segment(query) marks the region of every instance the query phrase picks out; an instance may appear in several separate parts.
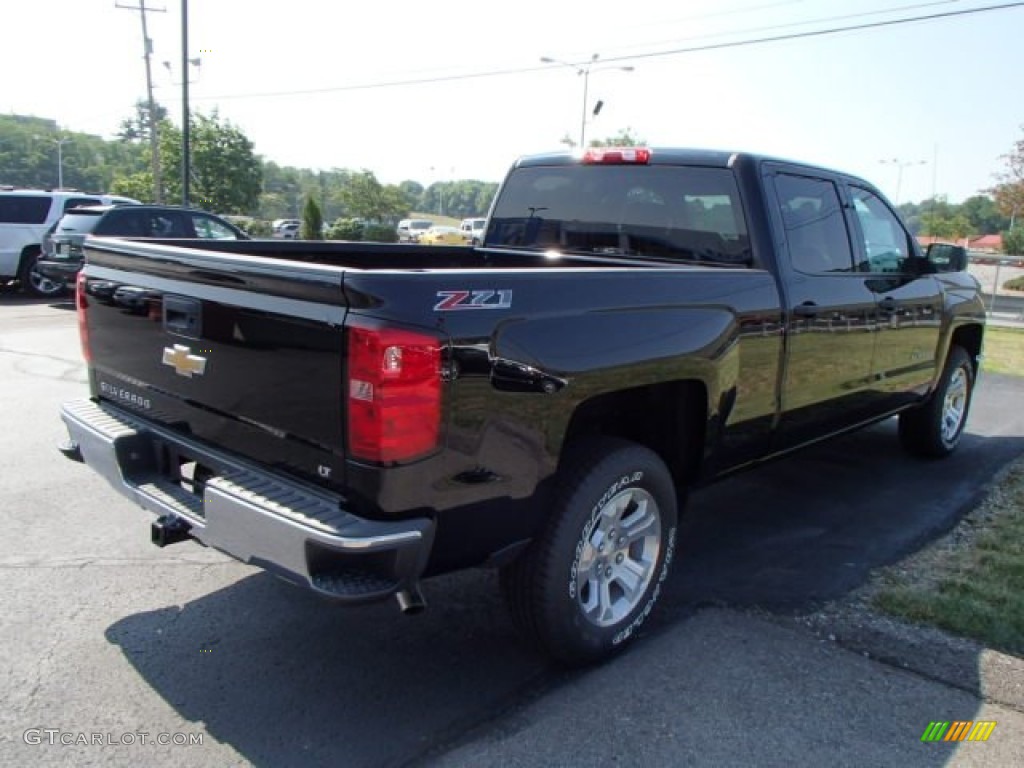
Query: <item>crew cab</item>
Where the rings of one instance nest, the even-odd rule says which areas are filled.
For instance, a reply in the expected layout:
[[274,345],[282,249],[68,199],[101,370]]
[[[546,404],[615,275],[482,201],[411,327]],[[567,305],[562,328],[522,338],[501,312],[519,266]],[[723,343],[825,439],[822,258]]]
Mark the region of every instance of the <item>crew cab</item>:
[[653,148],[607,148],[520,158],[510,170],[491,209],[481,247],[359,243],[146,241],[88,238],[77,288],[79,323],[91,386],[88,398],[63,405],[70,456],[83,459],[123,494],[157,516],[150,533],[159,546],[192,538],[346,604],[395,596],[407,612],[424,607],[420,583],[432,575],[475,566],[499,567],[501,586],[522,635],[557,661],[585,665],[623,648],[654,608],[674,557],[678,515],[688,489],[801,447],[897,415],[902,445],[919,457],[945,457],[957,447],[966,422],[982,347],[985,312],[962,250],[945,246],[922,252],[882,193],[862,179],[829,169],[751,154]]

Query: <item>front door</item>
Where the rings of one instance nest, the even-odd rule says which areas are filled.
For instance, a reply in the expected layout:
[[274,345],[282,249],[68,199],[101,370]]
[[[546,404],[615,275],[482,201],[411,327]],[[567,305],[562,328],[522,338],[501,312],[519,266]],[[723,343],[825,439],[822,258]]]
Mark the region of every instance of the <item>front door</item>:
[[872,371],[880,409],[894,410],[919,397],[935,378],[942,363],[938,355],[943,303],[941,286],[930,263],[920,253],[899,219],[878,195],[865,188],[852,185],[848,188],[855,215],[856,249],[859,270],[871,276],[868,285],[875,294],[879,305],[879,319]]

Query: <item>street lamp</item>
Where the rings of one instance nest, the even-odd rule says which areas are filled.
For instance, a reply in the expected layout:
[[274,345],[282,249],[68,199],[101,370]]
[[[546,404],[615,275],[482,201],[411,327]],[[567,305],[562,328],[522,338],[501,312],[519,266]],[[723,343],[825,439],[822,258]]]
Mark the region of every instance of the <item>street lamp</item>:
[[53,138],[36,135],[33,138],[46,140],[56,144],[58,152],[58,188],[63,188],[63,173],[62,150],[63,144],[73,141],[73,137],[67,137],[60,139],[53,139]]
[[592,71],[617,70],[631,73],[635,69],[631,66],[621,66],[593,67],[599,58],[599,53],[594,53],[588,61],[582,64],[577,64],[568,62],[550,57],[541,57],[540,61],[543,63],[563,65],[577,70],[577,74],[583,76],[583,94],[580,136],[580,145],[581,149],[585,147],[585,139],[587,115],[589,77]]
[[897,165],[898,170],[897,183],[894,204],[899,206],[900,197],[900,193],[902,182],[903,170],[908,167],[927,164],[928,160],[907,161],[903,161],[897,158],[879,160],[881,164]]

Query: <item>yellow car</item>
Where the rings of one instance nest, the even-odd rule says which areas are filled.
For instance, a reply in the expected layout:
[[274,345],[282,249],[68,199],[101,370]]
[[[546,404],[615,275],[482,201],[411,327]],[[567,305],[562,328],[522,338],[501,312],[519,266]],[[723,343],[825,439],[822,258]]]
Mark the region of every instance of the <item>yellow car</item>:
[[418,241],[421,244],[436,245],[466,245],[466,242],[461,232],[458,228],[450,226],[432,226],[420,235]]

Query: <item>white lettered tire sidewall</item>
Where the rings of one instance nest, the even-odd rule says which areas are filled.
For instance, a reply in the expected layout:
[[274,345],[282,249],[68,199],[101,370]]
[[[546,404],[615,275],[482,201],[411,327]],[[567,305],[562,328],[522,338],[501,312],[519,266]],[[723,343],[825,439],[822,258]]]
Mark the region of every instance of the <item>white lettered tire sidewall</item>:
[[[540,630],[550,653],[568,663],[590,663],[621,650],[647,620],[660,596],[674,556],[677,522],[677,500],[673,481],[663,462],[651,451],[641,446],[621,441],[608,441],[614,448],[601,456],[589,467],[580,467],[553,512],[561,516],[549,540],[546,576],[540,586],[546,596]],[[628,612],[605,626],[600,626],[585,615],[577,586],[581,560],[606,504],[620,494],[633,491],[648,495],[657,507],[658,550],[644,592]]]

